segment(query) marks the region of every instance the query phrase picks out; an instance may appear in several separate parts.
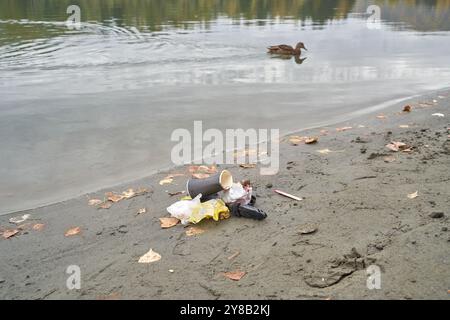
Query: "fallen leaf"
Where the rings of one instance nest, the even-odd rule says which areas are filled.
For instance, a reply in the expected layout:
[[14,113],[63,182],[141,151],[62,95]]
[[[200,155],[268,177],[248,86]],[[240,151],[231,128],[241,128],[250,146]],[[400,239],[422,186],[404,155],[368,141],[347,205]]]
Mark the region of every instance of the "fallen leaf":
[[138,263],[150,263],[158,261],[161,259],[161,255],[151,249],[148,252],[139,258]]
[[197,227],[189,227],[186,231],[186,235],[189,236],[194,236],[199,235],[205,232],[206,231],[202,229]]
[[143,208],[139,209],[136,215],[138,215],[143,214],[147,212],[147,209],[146,208]]
[[42,230],[43,229],[45,225],[40,223],[33,225],[32,229],[38,231]]
[[314,144],[318,142],[319,138],[317,137],[308,137],[305,141],[306,144]]
[[256,164],[241,164],[240,167],[246,169],[255,168],[256,166]]
[[89,205],[92,206],[96,206],[101,204],[102,202],[103,204],[103,201],[98,199],[90,199],[88,202]]
[[173,182],[173,178],[164,178],[166,179],[162,179],[159,183],[160,185],[171,184]]
[[346,131],[352,129],[352,127],[343,127],[341,128],[337,128],[336,131],[341,132]]
[[106,201],[102,203],[97,207],[100,209],[109,209],[112,205],[113,203],[110,201]]
[[227,272],[223,274],[223,275],[229,279],[234,281],[238,281],[243,278],[246,274],[246,272],[240,271],[234,271],[232,272]]
[[31,217],[31,215],[30,214],[26,214],[18,217],[10,218],[9,221],[10,223],[19,224],[25,221]]
[[8,229],[9,230],[5,230],[2,234],[2,237],[6,239],[8,239],[14,236],[18,233],[19,233],[19,230],[15,229],[12,230]]
[[165,229],[173,227],[177,225],[180,221],[179,219],[172,217],[169,217],[165,218],[159,218],[161,226],[161,228]]
[[418,197],[418,191],[415,192],[411,194],[409,194],[406,196],[410,199],[414,199]]
[[80,233],[81,232],[81,228],[79,227],[76,227],[72,228],[66,231],[65,236],[67,237],[76,235]]
[[192,174],[192,177],[196,179],[204,179],[210,177],[210,174],[202,173],[195,173],[197,174]]
[[192,173],[201,173],[212,174],[217,173],[217,169],[214,165],[210,167],[203,165],[199,166],[190,166],[189,168],[189,172]]
[[441,113],[436,113],[432,114],[432,116],[445,117],[445,115]]
[[132,198],[132,197],[136,196],[136,192],[132,189],[128,189],[128,190],[123,192],[122,195],[123,198],[128,199]]
[[305,139],[306,141],[307,137],[296,136],[292,136],[289,138],[289,142],[293,145],[295,145],[295,146],[305,142]]
[[412,109],[410,105],[406,105],[403,109],[403,112],[411,112]]
[[116,203],[120,201],[124,198],[123,195],[121,195],[111,192],[109,192],[105,194],[108,200],[113,202]]

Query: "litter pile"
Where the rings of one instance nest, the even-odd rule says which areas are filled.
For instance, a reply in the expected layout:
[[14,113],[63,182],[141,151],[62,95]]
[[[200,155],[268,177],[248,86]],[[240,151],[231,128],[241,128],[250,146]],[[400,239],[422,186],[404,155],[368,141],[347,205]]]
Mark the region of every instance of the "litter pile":
[[230,172],[224,169],[223,171],[207,178],[199,179],[188,179],[186,187],[188,195],[166,209],[172,217],[180,220],[182,224],[186,224],[191,223],[196,224],[205,219],[212,219],[217,221],[229,218],[231,215],[259,220],[264,220],[267,216],[263,211],[254,207],[256,199],[252,194],[252,188],[249,180],[235,183]]

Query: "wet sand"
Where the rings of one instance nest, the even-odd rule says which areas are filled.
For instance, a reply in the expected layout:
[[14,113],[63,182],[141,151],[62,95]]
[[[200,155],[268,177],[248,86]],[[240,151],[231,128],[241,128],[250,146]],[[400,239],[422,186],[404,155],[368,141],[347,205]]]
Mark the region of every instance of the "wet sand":
[[[299,135],[320,136],[318,144],[293,146],[285,139],[281,146],[280,173],[274,177],[260,176],[258,168],[250,169],[230,168],[236,179],[251,179],[257,196],[257,206],[268,213],[268,218],[262,222],[233,217],[219,222],[207,221],[197,225],[206,232],[192,237],[186,236],[186,229],[181,225],[168,229],[160,229],[159,218],[169,216],[165,208],[178,199],[166,193],[183,190],[187,176],[176,177],[173,184],[162,186],[157,183],[171,172],[188,172],[181,169],[163,172],[135,182],[45,207],[0,217],[0,227],[10,229],[18,228],[7,221],[12,217],[31,214],[19,233],[7,240],[0,237],[0,298],[6,299],[328,299],[448,299],[450,286],[450,238],[448,218],[450,214],[450,130],[450,91],[435,93],[398,104],[385,110],[331,126],[309,130]],[[110,208],[100,210],[87,204],[89,198],[103,198],[105,192],[147,187],[148,194],[121,201]],[[81,269],[81,289],[69,291],[66,287],[68,265],[78,265]],[[381,290],[368,290],[366,268],[377,264],[381,269]],[[414,147],[412,153],[390,151],[384,146],[391,141],[402,141]],[[149,264],[139,264],[137,260],[151,248],[162,255],[162,260]],[[236,270],[247,272],[240,281],[229,280],[221,273]],[[273,193],[275,188],[303,197],[304,201],[294,201]],[[316,233],[305,235],[299,233],[306,223],[317,227]],[[65,238],[64,233],[73,227],[81,227],[81,234]],[[405,104],[412,105],[412,113],[401,112]],[[335,129],[347,126],[353,128],[341,133]],[[33,224],[45,224],[41,230],[33,230]],[[417,191],[419,196],[413,200],[406,196]],[[136,216],[137,210],[145,207],[147,212]],[[327,154],[316,152],[325,149],[333,151]],[[431,116],[441,112],[445,117]]]

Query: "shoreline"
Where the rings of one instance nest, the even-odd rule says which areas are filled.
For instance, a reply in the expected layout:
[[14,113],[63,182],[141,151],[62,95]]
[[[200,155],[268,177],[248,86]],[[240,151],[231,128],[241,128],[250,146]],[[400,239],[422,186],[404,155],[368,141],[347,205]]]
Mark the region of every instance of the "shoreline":
[[[13,216],[26,213],[31,215],[18,234],[6,240],[0,237],[0,250],[6,258],[0,261],[0,298],[5,299],[317,299],[448,299],[450,273],[448,256],[449,228],[450,134],[450,89],[434,91],[371,113],[331,125],[302,130],[301,135],[319,136],[318,144],[293,146],[283,141],[280,145],[280,173],[275,176],[259,176],[259,168],[243,169],[236,166],[219,166],[229,169],[237,180],[250,179],[257,196],[256,206],[268,213],[268,218],[261,222],[233,217],[220,222],[206,221],[198,225],[205,233],[190,238],[181,225],[168,229],[160,229],[159,218],[168,216],[165,209],[180,198],[166,193],[183,190],[187,176],[175,177],[172,184],[160,186],[159,181],[169,174],[181,171],[180,167],[159,171],[154,175],[51,205],[0,216],[0,227],[15,228],[8,220]],[[121,191],[141,187],[149,188],[148,194],[121,201],[105,211],[88,205],[88,198],[103,198],[106,191]],[[66,267],[79,264],[82,274],[82,289],[69,291],[66,287]],[[368,290],[366,268],[371,265],[380,266],[382,273],[382,290]],[[384,146],[391,141],[402,141],[414,147],[412,153],[392,153]],[[144,266],[136,261],[151,248],[162,255],[161,261]],[[221,273],[235,270],[245,271],[246,275],[238,282],[227,280]],[[272,189],[280,189],[305,199],[298,202],[276,195]],[[314,224],[318,231],[309,235],[298,234],[304,224]],[[81,234],[65,238],[64,233],[72,227],[81,227]],[[412,105],[412,113],[402,113],[404,104]],[[409,199],[407,195],[419,191],[417,199]],[[353,127],[347,131],[337,132],[336,127]],[[147,208],[147,213],[135,215],[140,208]],[[33,225],[42,224],[42,229],[34,230]],[[441,112],[445,117],[431,116]],[[327,134],[321,135],[320,130],[328,130]]]
[[[41,204],[28,208],[17,210],[2,212],[0,213],[0,217],[10,215],[14,215],[48,207],[86,196],[104,191],[108,189],[116,189],[124,186],[138,183],[141,181],[149,179],[158,174],[178,169],[184,167],[171,164],[154,169],[144,176],[141,174],[135,174],[140,177],[126,179],[120,183],[113,183],[97,187],[89,191],[80,191],[79,193],[65,197],[61,197],[60,200],[44,202]],[[280,136],[280,140],[283,140],[290,135],[293,135],[324,127],[336,125],[350,121],[371,113],[378,112],[391,108],[395,105],[403,102],[430,95],[436,94],[439,92],[450,90],[450,88],[445,88],[443,89],[432,89],[420,94],[399,98],[392,99],[366,108],[361,111],[355,111],[348,114],[345,117],[328,121],[317,122],[312,125],[305,128],[292,130]]]

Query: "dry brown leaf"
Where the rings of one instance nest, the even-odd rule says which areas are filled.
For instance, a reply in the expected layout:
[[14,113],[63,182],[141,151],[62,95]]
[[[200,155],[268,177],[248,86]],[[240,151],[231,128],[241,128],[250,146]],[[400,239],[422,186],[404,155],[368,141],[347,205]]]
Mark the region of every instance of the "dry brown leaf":
[[212,174],[217,173],[217,169],[214,165],[210,167],[203,165],[199,166],[190,166],[189,168],[189,172],[192,173],[201,173]]
[[246,169],[255,168],[256,166],[256,164],[241,164],[240,167]]
[[350,130],[353,128],[351,127],[340,127],[342,128],[337,128],[336,131],[341,132],[345,131]]
[[45,225],[40,223],[33,225],[32,229],[38,231],[42,230],[43,229]]
[[410,199],[414,199],[418,197],[418,191],[415,192],[407,195],[407,197]]
[[112,205],[113,203],[110,201],[106,201],[102,203],[97,207],[100,209],[109,209]]
[[161,259],[161,255],[151,249],[147,252],[147,253],[140,257],[140,258],[138,261],[138,263],[150,263],[158,261]]
[[411,112],[412,109],[410,105],[406,105],[403,109],[403,112]]
[[227,272],[223,274],[223,275],[229,279],[234,281],[238,281],[242,279],[246,274],[246,272],[240,271],[234,271],[232,272]]
[[319,138],[317,137],[309,137],[305,140],[305,144],[314,144],[318,142]]
[[19,233],[19,230],[17,229],[7,229],[9,230],[5,230],[2,234],[2,237],[6,239],[8,239],[14,236]]
[[76,235],[80,233],[81,232],[81,228],[79,227],[76,227],[72,228],[66,231],[65,236],[67,237]]
[[135,196],[136,196],[136,192],[132,189],[128,189],[128,190],[123,192],[122,195],[123,198],[125,199],[129,199]]
[[88,202],[89,205],[92,206],[96,206],[101,204],[102,202],[103,204],[103,201],[98,199],[90,199]]
[[161,226],[161,228],[165,229],[173,227],[177,225],[180,221],[179,219],[172,217],[169,217],[165,218],[159,218]]
[[194,236],[199,235],[205,232],[206,231],[198,227],[189,227],[186,231],[186,235],[189,236]]
[[108,200],[113,202],[116,203],[122,200],[125,197],[122,195],[120,195],[113,192],[109,192],[105,194]]

